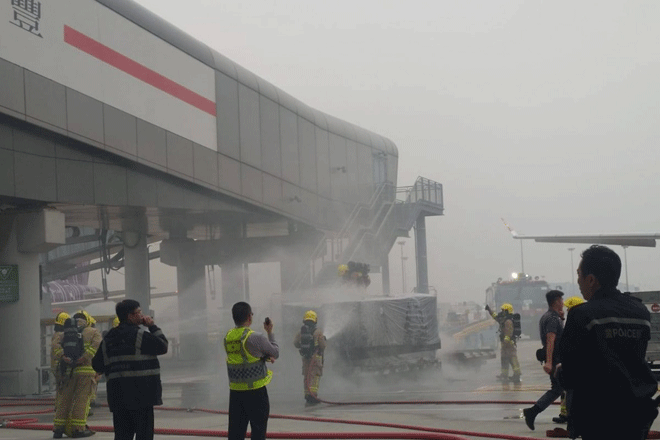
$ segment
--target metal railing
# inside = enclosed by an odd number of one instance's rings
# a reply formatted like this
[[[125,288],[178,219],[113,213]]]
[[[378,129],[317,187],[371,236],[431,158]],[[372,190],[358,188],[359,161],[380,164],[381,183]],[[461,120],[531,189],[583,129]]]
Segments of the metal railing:
[[[324,263],[338,261],[345,250],[345,245],[350,242],[363,227],[363,222],[371,222],[376,213],[374,212],[386,199],[394,199],[396,189],[394,185],[388,181],[379,185],[372,195],[367,203],[358,203],[353,209],[339,232],[330,236],[324,236],[311,253],[309,264],[307,265],[299,272],[291,286],[291,290],[297,290],[307,281],[312,281],[313,277],[317,274],[316,267],[317,260],[321,259],[321,268]],[[366,214],[367,219],[362,218]]]
[[[301,271],[292,284],[291,290],[298,290],[306,281],[312,283],[317,273],[316,264],[319,259],[322,267],[324,263],[364,259],[367,255],[360,255],[370,240],[376,247],[371,253],[378,254],[389,250],[384,248],[398,229],[410,230],[422,208],[422,204],[442,211],[443,201],[442,184],[423,177],[418,177],[413,186],[397,187],[388,182],[381,184],[374,193],[367,204],[357,204],[338,233],[323,237],[312,252],[310,261]],[[388,211],[379,219],[385,206]]]

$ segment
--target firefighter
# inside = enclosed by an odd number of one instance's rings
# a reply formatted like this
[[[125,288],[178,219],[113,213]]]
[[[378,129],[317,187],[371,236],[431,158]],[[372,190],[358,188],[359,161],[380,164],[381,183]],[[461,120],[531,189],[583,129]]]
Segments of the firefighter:
[[[65,328],[59,347],[63,350],[60,363],[64,362],[66,367],[62,372],[63,377],[61,403],[57,408],[53,425],[53,438],[62,438],[63,434],[73,438],[88,437],[96,433],[88,428],[86,423],[88,414],[90,401],[92,397],[95,373],[91,366],[91,362],[102,340],[100,332],[91,326],[91,320],[86,312],[80,311],[73,315],[70,329]],[[71,349],[76,355],[71,355],[67,347],[67,332],[82,341],[79,348]]]
[[[568,419],[568,415],[567,410],[568,402],[571,398],[570,391],[564,390],[561,401],[560,408],[560,415],[551,419],[556,423],[563,424],[567,423]],[[573,307],[585,303],[585,301],[582,297],[574,296],[567,299],[564,303],[564,305],[569,312]]]
[[[99,380],[100,380],[103,374],[95,373],[93,380],[93,389],[89,404],[90,408],[88,412],[88,417],[94,415],[92,408],[97,407],[96,400]],[[97,322],[94,317],[90,315],[87,311],[81,309],[78,313],[84,314],[87,322],[88,327],[96,328],[96,324]]]
[[[60,369],[59,368],[59,363],[63,353],[61,343],[64,325],[67,319],[70,319],[70,315],[65,312],[61,312],[56,315],[54,323],[54,332],[51,341],[51,371],[54,377],[56,386],[55,407],[56,411],[60,404],[62,393]]]
[[[302,358],[302,372],[304,379],[304,394],[307,407],[319,403],[317,396],[320,379],[322,375],[324,356],[324,351],[326,347],[326,339],[321,330],[317,326],[318,316],[313,310],[309,310],[304,314],[303,321],[303,325],[294,339],[294,346],[299,349],[300,354]]]
[[[486,309],[499,324],[499,330],[501,345],[501,374],[496,377],[504,382],[509,380],[508,370],[510,365],[513,373],[510,379],[513,383],[520,383],[521,371],[517,356],[516,336],[514,334],[514,317],[513,319],[514,310],[512,305],[508,303],[501,304],[501,311],[498,315],[492,311],[487,304]]]

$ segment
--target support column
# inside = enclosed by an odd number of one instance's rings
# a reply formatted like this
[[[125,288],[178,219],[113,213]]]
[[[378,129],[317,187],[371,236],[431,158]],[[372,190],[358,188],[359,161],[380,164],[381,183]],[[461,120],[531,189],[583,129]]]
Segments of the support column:
[[[229,261],[221,265],[221,277],[223,301],[223,307],[228,310],[237,302],[241,301],[250,302],[248,264],[240,261]],[[225,233],[229,236],[237,236],[243,238],[247,238],[246,224],[232,223],[223,226]]]
[[[383,294],[389,296],[391,292],[390,287],[390,281],[389,260],[389,256],[387,254],[383,256],[381,264],[381,270],[382,284]]]
[[[0,216],[0,265],[17,265],[9,270],[18,270],[18,301],[0,303],[0,344],[3,348],[0,358],[0,395],[34,394],[38,392],[37,367],[41,366],[40,309],[40,296],[41,288],[39,275],[40,253],[46,252],[54,247],[65,243],[64,214],[49,209],[38,213]],[[3,271],[0,277],[9,278],[11,274]]]
[[[417,275],[417,287],[416,291],[419,293],[429,293],[428,284],[428,276],[427,253],[425,217],[421,215],[416,219],[415,238],[416,261]]]
[[[206,359],[209,352],[208,339],[207,303],[205,277],[205,266],[192,264],[190,258],[182,258],[177,267],[177,283],[178,293],[179,323],[180,357],[185,360]]]
[[[280,260],[280,267],[281,289],[284,299],[290,296],[292,285],[295,281],[296,276],[298,275],[301,268],[296,260],[288,256]]]
[[[149,262],[147,243],[147,220],[144,209],[135,209],[123,222],[122,238],[124,243],[125,273],[125,284],[126,298],[135,300],[139,302],[145,314],[150,310],[150,285]]]
[[[245,269],[244,264],[239,262],[229,262],[221,265],[221,278],[223,301],[223,308],[230,309],[236,302],[243,301],[249,302],[249,292],[246,288],[246,280],[248,277],[244,271]]]

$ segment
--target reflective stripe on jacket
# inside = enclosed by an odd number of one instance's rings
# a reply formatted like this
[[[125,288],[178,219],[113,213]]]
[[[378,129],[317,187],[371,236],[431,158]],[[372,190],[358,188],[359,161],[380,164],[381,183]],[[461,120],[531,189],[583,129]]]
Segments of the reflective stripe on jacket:
[[[122,377],[132,377],[159,376],[160,373],[159,362],[156,355],[141,354],[142,339],[145,332],[145,328],[139,328],[135,340],[135,354],[125,355],[108,355],[107,344],[102,344],[103,358],[105,367],[106,377],[108,381]]]
[[[268,370],[264,361],[251,355],[247,350],[245,346],[246,340],[253,331],[246,327],[238,327],[229,331],[226,336],[224,341],[225,349],[227,353],[227,365],[230,389],[233,390],[243,391],[261,388],[269,384],[272,378],[272,372]]]

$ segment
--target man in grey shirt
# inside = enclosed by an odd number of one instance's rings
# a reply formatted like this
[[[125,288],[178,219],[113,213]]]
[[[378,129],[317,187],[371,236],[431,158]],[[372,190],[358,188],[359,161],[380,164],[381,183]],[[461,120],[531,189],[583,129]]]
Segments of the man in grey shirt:
[[[228,440],[245,440],[248,422],[251,427],[251,440],[265,440],[270,407],[266,386],[272,380],[272,372],[267,369],[266,362],[272,362],[279,357],[279,347],[274,337],[272,321],[267,317],[264,323],[264,327],[267,337],[250,329],[253,315],[250,305],[245,302],[237,302],[232,308],[232,316],[236,327],[230,330],[225,337],[224,344],[227,355],[227,363],[230,391]]]
[[[535,430],[534,423],[536,416],[550,406],[555,400],[561,396],[563,390],[555,376],[555,371],[556,367],[559,363],[559,353],[557,347],[563,331],[564,310],[563,298],[563,292],[558,290],[551,290],[546,293],[546,298],[549,308],[547,312],[541,317],[539,324],[540,335],[545,355],[545,359],[543,367],[544,371],[549,375],[551,383],[551,389],[546,392],[532,407],[523,409],[523,414],[527,425],[531,430]]]

